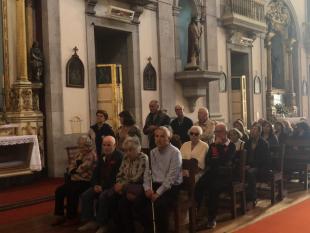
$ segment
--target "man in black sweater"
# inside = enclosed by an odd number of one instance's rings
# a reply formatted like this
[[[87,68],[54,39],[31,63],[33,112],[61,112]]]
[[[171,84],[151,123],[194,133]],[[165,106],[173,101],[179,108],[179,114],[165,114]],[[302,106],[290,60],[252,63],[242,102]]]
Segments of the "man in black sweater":
[[[99,198],[100,194],[107,190],[112,189],[116,181],[116,176],[122,161],[123,156],[121,152],[115,149],[116,145],[114,137],[110,136],[103,137],[103,153],[97,162],[97,165],[94,172],[92,184],[94,185],[90,188],[81,195],[81,217],[82,221],[88,222],[77,230],[84,231],[92,229],[94,230],[99,227],[99,223],[107,221],[112,216],[108,208],[100,206],[100,200],[98,207],[96,211],[96,218],[94,215],[94,200]],[[111,201],[111,205],[113,204]]]
[[[226,188],[228,184],[232,182],[232,178],[229,172],[231,168],[232,164],[232,160],[236,150],[235,146],[227,137],[227,130],[225,124],[219,124],[215,126],[215,142],[211,143],[208,151],[206,157],[205,172],[198,181],[195,188],[195,197],[197,204],[197,208],[199,209],[201,205],[206,190],[208,194],[207,206],[208,208],[208,224],[207,228],[211,229],[216,226],[216,216],[218,207],[219,197],[220,193]]]

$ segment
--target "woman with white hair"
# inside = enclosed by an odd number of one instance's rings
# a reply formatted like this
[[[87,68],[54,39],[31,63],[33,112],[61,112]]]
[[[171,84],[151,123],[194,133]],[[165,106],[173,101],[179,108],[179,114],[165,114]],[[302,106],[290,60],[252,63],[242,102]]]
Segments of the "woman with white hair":
[[[241,133],[240,130],[236,128],[231,128],[233,129],[229,130],[228,134],[228,138],[235,144],[236,148],[236,152],[241,151],[243,150],[245,142],[240,139],[243,137],[242,131]]]
[[[57,188],[55,192],[55,209],[54,213],[56,217],[55,221],[51,224],[54,226],[63,224],[68,225],[76,224],[78,220],[77,216],[77,212],[79,199],[80,194],[90,187],[90,183],[92,176],[94,168],[94,162],[96,159],[96,154],[92,148],[92,140],[86,135],[82,135],[84,136],[79,137],[77,144],[78,144],[79,150],[72,160],[72,161],[68,166],[67,171],[69,176],[66,182],[62,185]],[[64,201],[67,197],[66,217],[64,210]]]
[[[125,155],[122,162],[119,172],[116,178],[116,183],[114,186],[114,191],[121,196],[119,196],[119,203],[117,225],[117,231],[123,233],[134,233],[135,231],[133,218],[132,214],[136,201],[144,196],[143,181],[143,177],[146,167],[149,163],[147,155],[141,152],[141,147],[139,139],[136,137],[127,137],[123,143],[122,147],[124,151]]]
[[[198,163],[198,167],[202,170],[204,170],[205,164],[205,156],[208,151],[209,147],[207,143],[203,142],[200,138],[203,132],[202,128],[199,126],[193,126],[189,129],[188,134],[190,138],[190,141],[184,143],[180,149],[182,156],[183,159],[193,159],[191,158],[197,159]]]

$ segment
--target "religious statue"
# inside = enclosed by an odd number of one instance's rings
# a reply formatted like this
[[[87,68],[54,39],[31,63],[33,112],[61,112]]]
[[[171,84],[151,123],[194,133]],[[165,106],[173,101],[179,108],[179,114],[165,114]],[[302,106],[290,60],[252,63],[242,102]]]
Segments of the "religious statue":
[[[30,64],[31,76],[33,81],[40,82],[43,74],[44,62],[43,54],[42,53],[39,47],[39,45],[37,41],[34,41],[31,49],[30,50]]]
[[[202,29],[201,27],[196,20],[196,18],[192,18],[190,23],[188,27],[188,49],[187,64],[187,68],[185,69],[197,69],[199,65],[200,44],[199,41],[202,34]]]

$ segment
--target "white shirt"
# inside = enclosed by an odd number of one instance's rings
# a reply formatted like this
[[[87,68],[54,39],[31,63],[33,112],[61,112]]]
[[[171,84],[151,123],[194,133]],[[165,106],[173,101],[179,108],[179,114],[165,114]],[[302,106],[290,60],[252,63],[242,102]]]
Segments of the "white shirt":
[[[182,156],[183,159],[189,159],[193,158],[198,160],[198,167],[203,170],[205,166],[205,159],[206,153],[207,153],[209,148],[208,144],[200,140],[199,141],[195,146],[192,151],[191,144],[193,143],[190,141],[184,143],[180,149]]]

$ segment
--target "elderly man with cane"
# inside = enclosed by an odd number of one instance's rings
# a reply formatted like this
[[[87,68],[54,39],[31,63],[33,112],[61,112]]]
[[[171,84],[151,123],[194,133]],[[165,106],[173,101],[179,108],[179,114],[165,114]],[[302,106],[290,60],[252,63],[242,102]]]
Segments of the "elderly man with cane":
[[[146,206],[145,211],[147,211],[143,216],[142,222],[144,226],[144,233],[151,233],[155,232],[155,228],[154,221],[156,224],[156,233],[167,233],[169,228],[169,215],[171,211],[173,203],[177,200],[179,190],[179,186],[182,182],[182,159],[180,151],[170,143],[171,132],[165,127],[161,126],[155,130],[154,134],[156,147],[150,152],[150,166],[147,166],[144,175],[144,182],[143,186],[145,191],[146,201]]]

